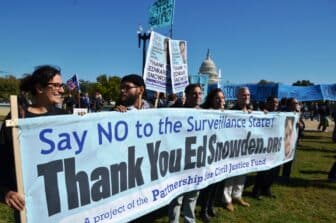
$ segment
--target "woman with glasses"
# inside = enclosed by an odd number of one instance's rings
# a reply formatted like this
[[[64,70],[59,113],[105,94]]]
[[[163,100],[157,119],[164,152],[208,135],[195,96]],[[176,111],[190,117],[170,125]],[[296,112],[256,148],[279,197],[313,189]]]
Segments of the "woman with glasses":
[[[20,89],[31,94],[32,100],[32,104],[24,107],[19,105],[19,114],[20,118],[28,118],[52,115],[56,115],[67,114],[64,110],[60,109],[55,105],[62,103],[62,95],[64,92],[60,70],[54,67],[47,65],[37,67],[35,71],[30,75],[27,75],[21,80]],[[2,125],[0,133],[0,201],[6,204],[15,210],[14,214],[16,222],[19,222],[19,211],[24,209],[25,203],[23,195],[17,192],[15,169],[11,128]],[[10,115],[9,113],[5,119],[10,119]]]

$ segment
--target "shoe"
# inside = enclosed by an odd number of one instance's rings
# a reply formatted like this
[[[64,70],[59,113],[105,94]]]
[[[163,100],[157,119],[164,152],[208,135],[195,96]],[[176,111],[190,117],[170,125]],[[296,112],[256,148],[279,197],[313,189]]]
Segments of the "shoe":
[[[249,207],[251,205],[249,203],[245,201],[241,198],[239,199],[237,199],[236,202],[237,203],[245,207]]]
[[[252,194],[252,197],[256,199],[257,200],[262,200],[262,199],[260,194]]]
[[[202,222],[205,223],[210,223],[211,218],[210,217],[207,213],[202,213],[201,216]]]
[[[269,189],[263,194],[267,197],[272,198],[276,198],[275,194],[274,196],[271,190]]]
[[[208,215],[211,217],[215,217],[216,216],[216,212],[215,211],[213,208],[209,208],[208,211]]]
[[[232,203],[230,203],[226,204],[226,207],[225,207],[228,211],[233,212],[234,211],[234,207]]]
[[[258,200],[262,200],[261,195],[259,192],[252,192],[252,197]]]
[[[336,177],[332,177],[328,178],[328,181],[331,182],[336,182]]]

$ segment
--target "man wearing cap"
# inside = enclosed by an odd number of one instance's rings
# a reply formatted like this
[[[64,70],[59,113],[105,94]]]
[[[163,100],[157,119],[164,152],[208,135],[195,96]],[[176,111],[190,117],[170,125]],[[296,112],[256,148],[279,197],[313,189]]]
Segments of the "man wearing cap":
[[[135,74],[131,74],[126,76],[125,76],[121,79],[120,88],[120,97],[116,107],[114,110],[117,111],[122,112],[126,112],[127,110],[142,109],[147,109],[151,107],[149,103],[144,99],[145,91],[145,84],[143,78],[140,76]]]

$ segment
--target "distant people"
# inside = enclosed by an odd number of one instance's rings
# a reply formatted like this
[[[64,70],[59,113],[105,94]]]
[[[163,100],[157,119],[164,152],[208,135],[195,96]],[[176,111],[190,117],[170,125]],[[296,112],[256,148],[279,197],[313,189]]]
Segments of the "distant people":
[[[272,192],[271,187],[273,184],[279,173],[279,171],[280,167],[278,166],[269,170],[256,172],[258,173],[257,174],[255,180],[255,184],[252,190],[252,196],[257,199],[261,199],[261,195],[263,195],[269,197],[275,198],[275,197]],[[264,110],[265,113],[278,111],[279,106],[279,102],[277,97],[272,96],[267,98]]]
[[[319,131],[325,132],[326,130],[329,125],[328,117],[330,114],[330,112],[329,107],[327,102],[325,102],[319,105],[318,111],[320,118],[320,122],[318,128]]]
[[[89,111],[87,112],[90,112],[91,101],[87,92],[85,93],[81,93],[80,100],[80,106],[81,108],[85,108]]]
[[[102,111],[102,110],[104,106],[104,101],[101,94],[98,92],[96,92],[95,95],[93,103],[93,107],[95,112],[99,112]]]
[[[283,99],[282,97],[279,103],[279,111],[287,111],[288,110],[287,107],[287,100],[288,100],[285,96]]]
[[[241,176],[237,176],[229,178],[225,180],[224,191],[224,196],[225,208],[229,211],[234,211],[233,201],[245,207],[249,207],[250,205],[249,203],[244,200],[243,200],[242,196],[244,188],[245,181],[246,179],[246,175],[239,175]],[[243,87],[238,90],[237,97],[237,104],[231,109],[236,110],[241,110],[241,111],[250,113],[251,112],[250,103],[250,93],[249,88],[245,87]]]
[[[317,102],[313,102],[311,105],[310,111],[311,113],[311,121],[315,120],[314,119],[315,117],[318,121],[319,120],[318,113],[318,104]]]
[[[145,98],[145,93],[146,87],[143,78],[140,76],[135,74],[131,74],[126,76],[125,76],[121,79],[120,86],[120,97],[115,108],[113,109],[116,111],[122,112],[126,112],[128,110],[143,109],[147,109],[151,108],[151,106]]]
[[[153,103],[155,108],[163,108],[167,107],[167,101],[166,94],[162,92],[156,92],[154,96],[156,97],[154,98],[153,99]]]
[[[220,186],[222,182],[212,184],[207,187],[200,192],[200,198],[199,198],[201,206],[201,215],[202,221],[206,223],[211,221],[211,217],[215,217],[215,212],[214,208],[213,208],[217,190]],[[216,88],[209,92],[209,93],[206,98],[204,103],[200,106],[204,109],[209,109],[224,110],[225,102],[225,98],[224,94],[222,90],[218,88]]]
[[[187,192],[173,199],[169,205],[168,210],[169,223],[178,223],[181,211],[181,207],[183,207],[183,210],[185,222],[195,223],[196,221],[195,211],[197,199],[199,194],[199,190]],[[199,108],[202,100],[202,90],[200,85],[196,84],[189,84],[185,89],[186,100],[185,105],[186,108]]]
[[[186,64],[187,63],[186,50],[186,42],[184,41],[180,41],[179,44],[180,53],[182,60],[183,64]]]
[[[66,107],[66,111],[70,114],[74,113],[73,112],[73,110],[76,106],[76,101],[71,92],[69,92],[67,96],[64,98],[64,102],[62,103],[64,103]]]
[[[176,108],[180,107],[184,107],[186,99],[185,95],[180,96],[182,97],[177,97],[176,95],[176,98],[175,103],[170,106],[170,107],[174,107]]]
[[[176,102],[178,98],[176,94],[169,94],[167,100],[167,107],[173,107]]]
[[[31,94],[34,103],[28,105],[27,107],[23,107],[23,112],[19,114],[21,118],[30,118],[44,116],[66,114],[66,111],[58,108],[54,105],[61,103],[62,99],[62,95],[64,92],[60,69],[47,65],[35,68],[37,69],[30,75],[28,75],[21,80],[21,89]],[[17,188],[14,159],[12,135],[11,128],[4,126],[3,124],[0,133],[0,197],[0,201],[4,203],[15,210],[15,221],[19,222],[19,211],[23,210],[25,205],[23,194],[17,193]],[[10,114],[9,114],[6,119],[10,119]]]

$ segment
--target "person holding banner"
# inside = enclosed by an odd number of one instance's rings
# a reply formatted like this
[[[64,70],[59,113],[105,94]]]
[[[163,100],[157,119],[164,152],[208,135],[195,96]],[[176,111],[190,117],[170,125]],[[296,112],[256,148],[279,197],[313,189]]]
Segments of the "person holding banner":
[[[196,221],[195,211],[197,199],[200,191],[193,191],[187,192],[173,199],[169,205],[168,210],[169,223],[178,223],[181,209],[182,205],[184,214],[185,222],[190,223],[195,223]],[[202,100],[202,90],[200,84],[189,84],[185,89],[186,101],[184,107],[189,108],[199,108]]]
[[[127,110],[142,109],[147,109],[152,107],[150,105],[144,98],[146,87],[143,78],[140,76],[135,74],[131,74],[126,76],[125,76],[121,79],[120,88],[120,97],[114,110],[117,111],[122,112],[126,112]]]
[[[244,175],[239,175],[241,176],[236,176],[225,180],[223,193],[224,195],[225,208],[230,211],[234,211],[233,201],[243,206],[248,207],[250,206],[250,204],[242,199],[242,195],[243,193],[246,176]],[[238,89],[237,98],[237,104],[231,109],[236,110],[243,110],[241,111],[246,112],[250,113],[251,112],[250,105],[250,93],[249,88],[245,87],[243,87]]]
[[[52,115],[57,115],[66,114],[66,111],[56,107],[56,105],[62,102],[62,95],[64,92],[60,70],[54,67],[47,65],[35,68],[37,69],[30,75],[25,76],[21,81],[22,90],[30,93],[33,99],[33,103],[27,106],[23,111],[19,113],[20,118],[28,118]],[[0,132],[0,174],[0,201],[5,203],[10,207],[14,209],[15,221],[19,222],[19,211],[23,210],[25,206],[24,195],[18,193],[17,189],[15,169],[12,134],[11,128],[3,125]],[[6,119],[10,119],[10,115],[9,113]]]
[[[297,126],[293,126],[294,120],[290,122],[290,120],[286,121],[285,131],[287,131],[286,134],[289,134],[289,132],[295,132],[289,130],[295,128],[298,128],[298,134],[294,139],[292,134],[285,138],[285,155],[286,159],[291,157],[295,155],[292,154],[293,149],[293,145],[295,147],[299,139],[303,136],[303,132],[305,127],[305,125],[301,117],[300,117],[299,121],[297,124]],[[300,112],[300,105],[296,98],[289,98],[287,101],[287,112]],[[294,156],[293,159],[283,165],[283,169],[282,176],[284,177],[284,181],[288,183],[290,176],[291,172],[291,168],[294,160]]]
[[[266,196],[269,197],[274,198],[276,197],[272,194],[271,187],[278,175],[280,170],[280,165],[269,170],[257,172],[257,174],[255,180],[255,184],[252,190],[252,196],[257,199],[260,200],[261,198],[261,194]],[[278,111],[279,105],[279,101],[277,97],[276,97],[271,96],[267,98],[265,107],[264,111],[265,113]]]
[[[217,189],[221,184],[221,182],[213,184],[212,184],[205,188],[206,189],[201,190],[200,196],[201,210],[201,217],[204,223],[205,222],[210,222],[210,217],[214,217],[215,216],[215,212],[213,208],[214,202],[216,195]],[[224,111],[225,101],[225,97],[223,92],[220,88],[216,88],[211,91],[206,97],[205,102],[200,106],[204,109],[213,109],[220,110]]]

